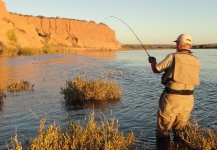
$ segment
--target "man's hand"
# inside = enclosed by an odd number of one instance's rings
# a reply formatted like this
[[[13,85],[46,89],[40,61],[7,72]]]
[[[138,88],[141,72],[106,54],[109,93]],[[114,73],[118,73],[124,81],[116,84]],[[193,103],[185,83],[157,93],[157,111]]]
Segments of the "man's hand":
[[[148,58],[149,63],[151,63],[155,61],[156,63],[156,58],[151,56]]]

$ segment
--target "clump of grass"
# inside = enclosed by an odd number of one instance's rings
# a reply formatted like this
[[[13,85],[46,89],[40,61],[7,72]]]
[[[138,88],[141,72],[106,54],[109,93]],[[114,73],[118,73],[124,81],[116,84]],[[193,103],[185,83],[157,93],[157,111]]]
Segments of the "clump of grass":
[[[23,48],[18,50],[17,54],[20,55],[20,54],[25,55],[33,55],[39,53],[40,53],[40,51],[34,48],[29,48],[31,47],[27,48]]]
[[[193,149],[213,150],[216,149],[217,149],[217,128],[213,129],[215,130],[213,131],[210,129],[204,129],[200,127],[199,127],[198,123],[193,123],[195,124],[189,124],[181,131],[178,134],[182,141],[189,147]]]
[[[4,97],[6,97],[4,90],[1,90],[0,88],[0,101],[2,101]]]
[[[117,72],[119,71],[114,71],[108,70],[108,76],[123,76],[125,74],[121,71]]]
[[[41,119],[40,126],[38,136],[34,139],[30,141],[28,150],[39,150],[44,149],[51,150],[49,149],[62,150],[70,150],[68,149],[77,150],[85,149],[88,150],[112,150],[116,149],[127,150],[132,149],[132,145],[135,139],[135,137],[132,131],[126,136],[121,132],[118,132],[118,128],[119,126],[118,122],[114,119],[110,120],[101,120],[101,122],[97,123],[94,117],[94,113],[92,113],[89,118],[84,120],[84,126],[78,123],[74,123],[70,122],[69,125],[69,129],[67,132],[61,131],[59,127],[55,125],[51,125],[45,130],[45,123],[46,119]],[[13,147],[16,148],[22,148],[20,144],[17,139],[16,134],[14,139],[13,137],[14,144]]]
[[[102,80],[94,79],[90,81],[87,81],[87,79],[80,76],[76,76],[78,77],[74,80],[73,79],[71,80],[66,81],[66,85],[65,88],[61,87],[61,94],[63,94],[66,101],[70,103],[74,103],[79,102],[90,100],[112,100],[116,99],[119,100],[121,95],[121,88],[113,81],[108,81],[104,78],[100,79]]]
[[[24,91],[22,90],[28,91],[33,89],[34,85],[30,84],[30,82],[23,80],[20,81],[16,83],[11,83],[11,84],[7,86],[7,90],[10,92],[19,91]]]

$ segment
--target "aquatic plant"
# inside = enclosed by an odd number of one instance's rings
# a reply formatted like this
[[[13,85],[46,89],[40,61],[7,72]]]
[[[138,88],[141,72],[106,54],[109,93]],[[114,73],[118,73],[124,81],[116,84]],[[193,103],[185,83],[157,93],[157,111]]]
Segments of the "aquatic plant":
[[[3,100],[4,96],[5,98],[5,94],[4,90],[1,90],[0,88],[0,101]]]
[[[66,81],[66,85],[64,89],[64,87],[61,87],[61,94],[63,94],[66,101],[70,103],[83,102],[81,101],[92,100],[109,100],[120,99],[121,93],[121,88],[113,81],[108,81],[104,78],[100,79],[102,80],[94,79],[90,81],[87,81],[87,79],[82,77],[78,75],[76,79],[74,81],[73,79],[71,80]]]
[[[193,123],[189,123],[182,131],[178,132],[178,136],[179,136],[182,142],[183,142],[189,147],[193,149],[213,150],[217,149],[217,129],[216,127],[213,131],[210,129],[204,129],[199,126],[197,122]]]
[[[42,119],[40,123],[39,132],[37,137],[29,142],[28,150],[39,150],[44,149],[51,150],[55,149],[56,150],[70,150],[68,149],[77,150],[85,149],[88,150],[115,150],[113,149],[119,150],[119,149],[123,150],[127,150],[132,149],[132,145],[135,139],[135,137],[132,131],[126,136],[121,132],[118,131],[119,125],[117,120],[113,119],[109,120],[103,119],[99,122],[95,121],[95,115],[93,111],[87,119],[84,119],[84,125],[77,123],[69,122],[69,131],[61,131],[59,126],[55,125],[51,125],[45,130],[45,125],[46,119]],[[17,133],[12,139],[13,145],[13,149],[19,148],[22,149],[22,145],[18,142],[17,137]]]
[[[15,83],[11,83],[11,84],[7,86],[7,90],[10,92],[19,91],[26,90],[24,91],[32,90],[34,86],[34,84],[30,84],[30,82],[23,80],[20,81],[16,83],[15,81]]]
[[[108,70],[108,75],[109,77],[114,76],[123,76],[124,75],[123,71],[118,71],[120,72],[116,71]]]

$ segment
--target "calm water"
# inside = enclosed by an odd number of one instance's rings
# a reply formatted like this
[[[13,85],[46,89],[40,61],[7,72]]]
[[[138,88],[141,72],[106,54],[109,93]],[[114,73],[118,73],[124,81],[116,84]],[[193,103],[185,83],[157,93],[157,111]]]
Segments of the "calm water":
[[[139,51],[125,51],[101,53],[78,54],[64,55],[41,55],[13,57],[0,57],[0,86],[6,85],[12,82],[16,82],[23,79],[35,85],[34,91],[22,92],[18,92],[13,94],[7,93],[7,97],[0,106],[0,149],[5,149],[6,142],[10,142],[10,139],[17,131],[20,141],[24,143],[23,135],[29,138],[34,138],[37,134],[41,117],[47,119],[47,125],[52,124],[57,124],[64,128],[68,125],[68,121],[67,116],[70,116],[72,121],[82,121],[85,115],[89,115],[94,110],[97,117],[104,114],[107,119],[114,118],[118,119],[120,126],[119,130],[127,134],[132,129],[138,138],[136,144],[145,149],[156,149],[155,138],[156,114],[158,104],[158,100],[163,88],[160,82],[161,74],[153,74],[151,70],[150,65],[147,60],[147,56],[144,50]],[[65,105],[60,91],[60,87],[65,85],[66,80],[75,78],[79,74],[88,78],[88,79],[106,77],[110,80],[115,80],[123,90],[121,100],[116,102],[108,102],[92,105],[87,105],[79,109],[75,109]],[[201,81],[201,85],[197,87],[194,94],[195,98],[195,106],[192,112],[192,117],[196,116],[197,120],[201,126],[212,128],[217,125],[217,117],[216,113],[217,103],[217,69],[216,65],[217,61],[217,50],[193,50],[194,54],[198,57],[201,63],[201,71],[200,75]],[[174,52],[174,50],[156,50],[148,52],[159,60],[163,59],[168,53]],[[108,71],[115,72],[123,72],[124,76],[113,75],[108,77]]]

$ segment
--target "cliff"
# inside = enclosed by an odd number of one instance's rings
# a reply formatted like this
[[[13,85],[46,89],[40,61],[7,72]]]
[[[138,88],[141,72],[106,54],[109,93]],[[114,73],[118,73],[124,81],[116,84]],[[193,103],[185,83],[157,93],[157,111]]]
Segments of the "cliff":
[[[8,13],[5,4],[2,0],[0,0],[0,46],[10,47],[10,46],[14,47],[15,46],[21,48],[39,48],[37,49],[43,48],[46,44],[59,45],[84,48],[105,49],[120,49],[121,45],[116,39],[114,31],[104,24],[98,24],[94,22],[90,22],[70,19],[54,18],[48,18],[41,16],[31,16],[16,14]]]

